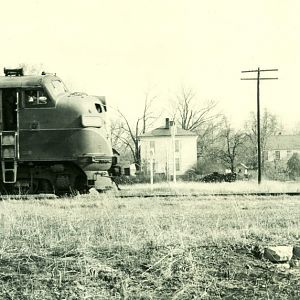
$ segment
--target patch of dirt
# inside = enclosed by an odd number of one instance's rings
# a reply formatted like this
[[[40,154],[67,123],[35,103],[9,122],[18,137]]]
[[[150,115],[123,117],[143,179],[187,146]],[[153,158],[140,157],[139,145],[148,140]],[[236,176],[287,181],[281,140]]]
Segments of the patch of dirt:
[[[300,269],[296,264],[290,268],[281,268],[279,264],[272,263],[257,256],[252,246],[232,246],[228,247],[214,246],[197,246],[189,248],[174,246],[160,247],[151,242],[146,244],[140,249],[133,249],[121,247],[114,247],[107,249],[95,249],[88,258],[82,254],[75,256],[52,256],[50,253],[48,257],[32,256],[19,256],[0,259],[0,280],[1,286],[0,299],[166,299],[300,299]]]

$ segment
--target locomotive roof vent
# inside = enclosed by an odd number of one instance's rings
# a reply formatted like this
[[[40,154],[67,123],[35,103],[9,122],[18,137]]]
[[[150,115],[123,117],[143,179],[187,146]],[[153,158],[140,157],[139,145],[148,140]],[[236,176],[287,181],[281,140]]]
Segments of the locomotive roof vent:
[[[51,73],[43,71],[42,70],[41,75],[52,75],[56,76],[56,73]]]
[[[4,72],[5,76],[24,76],[23,68],[18,68],[12,69],[4,68]]]

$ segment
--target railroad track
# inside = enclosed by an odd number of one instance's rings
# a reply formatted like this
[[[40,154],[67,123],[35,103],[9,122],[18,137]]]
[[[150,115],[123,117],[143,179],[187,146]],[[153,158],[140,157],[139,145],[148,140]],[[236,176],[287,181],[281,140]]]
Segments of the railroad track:
[[[13,195],[0,195],[0,201],[17,200],[35,200],[52,199],[56,199],[59,197],[53,194],[23,194],[15,195],[11,194]]]
[[[269,196],[273,197],[280,196],[300,196],[300,192],[253,192],[249,193],[190,193],[184,194],[185,193],[180,193],[152,194],[144,194],[146,195],[139,194],[121,195],[117,195],[114,197],[119,198],[148,198],[159,197],[163,198],[170,197],[227,197],[248,196],[256,196],[265,197]]]
[[[300,196],[300,192],[252,192],[248,193],[166,193],[140,194],[142,193],[136,194],[113,194],[112,196],[116,198],[166,198],[171,197],[175,198],[184,197],[236,197],[252,196],[265,197],[288,196]],[[13,200],[38,200],[53,199],[57,199],[61,197],[53,194],[25,194],[23,195],[0,195],[0,201]],[[107,194],[103,193],[104,194],[99,194],[99,198],[100,197]],[[71,198],[73,196],[67,196]]]

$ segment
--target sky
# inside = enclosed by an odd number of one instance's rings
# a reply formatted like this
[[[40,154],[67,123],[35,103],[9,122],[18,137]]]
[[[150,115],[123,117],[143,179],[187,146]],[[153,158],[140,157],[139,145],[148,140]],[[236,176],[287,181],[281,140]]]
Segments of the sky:
[[[106,96],[107,103],[112,107],[111,112],[118,108],[132,121],[139,115],[147,92],[157,97],[155,109],[162,118],[168,117],[172,108],[172,102],[183,86],[196,92],[196,99],[200,104],[210,100],[216,101],[218,111],[224,113],[235,127],[240,128],[251,112],[256,110],[256,81],[241,81],[241,70],[279,68],[277,73],[261,74],[265,76],[277,76],[279,80],[261,81],[261,107],[277,115],[286,129],[299,125],[300,98],[299,79],[300,61],[299,57],[300,51],[300,0],[253,0],[249,1],[233,0],[213,0],[209,1],[197,0],[106,0],[59,0],[44,1],[40,0],[10,1],[1,2],[0,35],[0,68],[17,66],[21,63],[42,66],[43,70],[57,74],[71,90]]]

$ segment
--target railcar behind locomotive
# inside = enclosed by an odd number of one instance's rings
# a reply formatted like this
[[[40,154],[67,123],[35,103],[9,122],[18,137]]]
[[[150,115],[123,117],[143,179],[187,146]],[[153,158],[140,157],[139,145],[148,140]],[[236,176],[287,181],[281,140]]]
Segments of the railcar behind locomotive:
[[[85,192],[93,187],[99,190],[105,190],[111,188],[113,184],[108,172],[112,164],[112,149],[106,124],[106,113],[107,109],[104,97],[87,95],[83,93],[73,93],[68,90],[60,78],[55,75],[43,73],[39,76],[23,75],[23,69],[4,69],[5,76],[0,76],[0,153],[1,157],[0,190],[2,194],[24,191],[28,193],[54,193],[59,194],[74,191]]]

